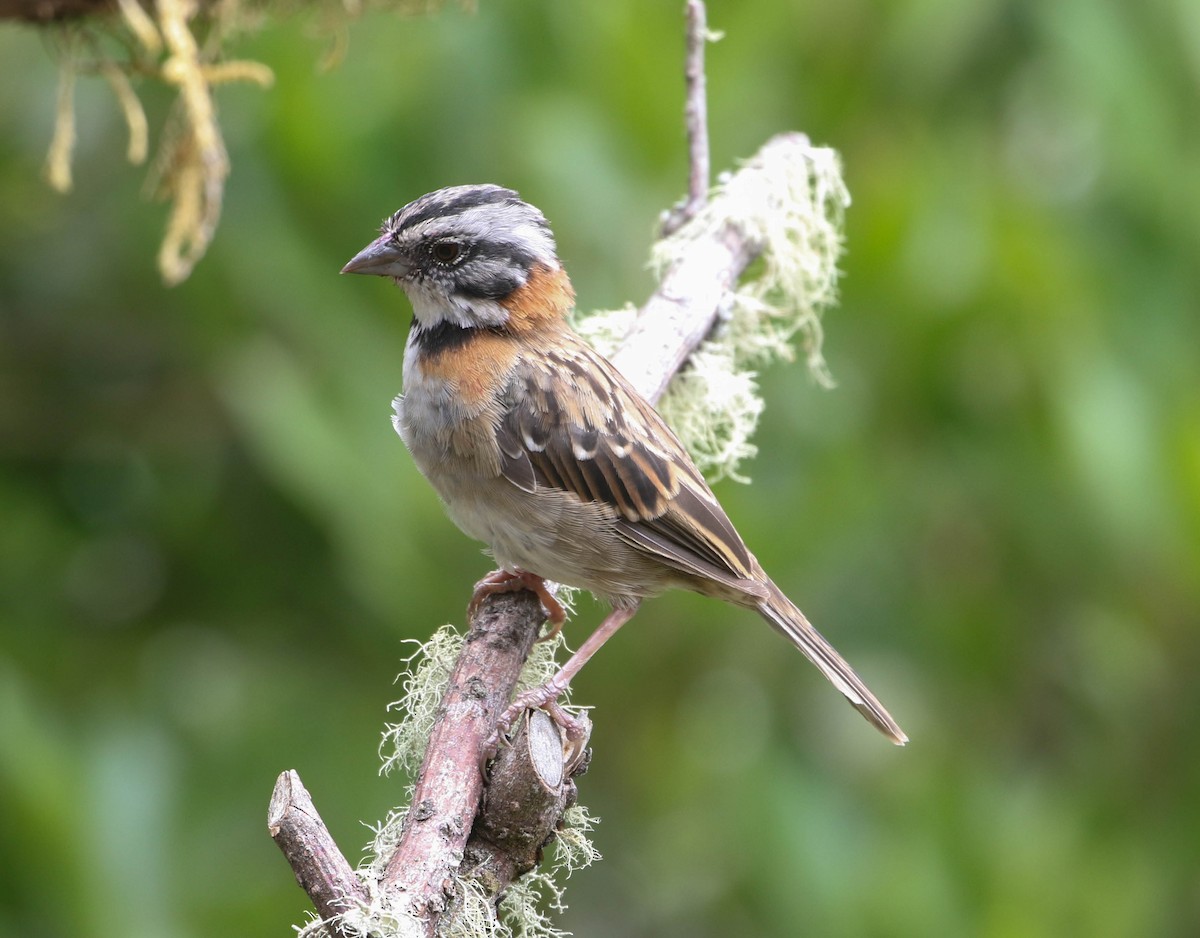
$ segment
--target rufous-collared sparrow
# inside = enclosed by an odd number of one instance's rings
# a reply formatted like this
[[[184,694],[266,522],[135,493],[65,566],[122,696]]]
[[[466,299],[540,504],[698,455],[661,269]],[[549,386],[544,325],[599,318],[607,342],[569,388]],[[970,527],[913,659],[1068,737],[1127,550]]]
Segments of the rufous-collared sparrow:
[[[908,737],[852,669],[769,578],[743,542],[679,440],[655,410],[606,359],[589,347],[566,322],[575,297],[545,216],[511,190],[494,185],[466,185],[437,190],[414,201],[384,221],[381,235],[346,264],[342,272],[388,276],[407,293],[415,313],[404,356],[403,387],[394,422],[418,467],[440,495],[452,520],[468,535],[487,544],[500,570],[478,583],[475,601],[487,592],[529,586],[537,591],[556,625],[563,615],[542,580],[584,588],[612,605],[612,612],[544,688],[519,697],[500,722],[503,729],[523,707],[553,705],[588,658],[636,611],[642,599],[672,588],[687,589],[753,610],[793,642],[876,728],[898,745]]]

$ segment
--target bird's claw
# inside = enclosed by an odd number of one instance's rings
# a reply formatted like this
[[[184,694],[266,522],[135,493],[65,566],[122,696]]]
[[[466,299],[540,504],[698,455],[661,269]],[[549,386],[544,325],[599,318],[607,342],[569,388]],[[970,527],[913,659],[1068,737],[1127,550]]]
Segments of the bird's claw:
[[[511,571],[500,569],[491,572],[475,584],[473,595],[467,609],[468,617],[473,617],[485,597],[499,593],[514,592],[527,589],[534,593],[541,603],[551,628],[547,634],[539,637],[539,641],[550,640],[558,634],[566,618],[565,610],[546,586],[543,578],[526,571]]]
[[[544,685],[520,693],[498,718],[496,729],[484,742],[481,750],[482,762],[484,766],[495,756],[510,730],[520,716],[528,710],[540,709],[545,711],[562,732],[564,749],[564,777],[570,777],[577,773],[586,758],[586,744],[590,735],[590,721],[572,716],[558,703],[558,699],[567,689],[551,680]]]

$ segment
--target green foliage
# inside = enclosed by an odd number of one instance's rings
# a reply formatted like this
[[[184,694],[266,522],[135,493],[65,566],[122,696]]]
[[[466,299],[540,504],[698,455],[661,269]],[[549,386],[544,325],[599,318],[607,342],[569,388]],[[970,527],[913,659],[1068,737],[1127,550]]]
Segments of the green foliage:
[[[840,152],[850,192],[839,306],[826,315],[824,352],[839,387],[825,392],[795,366],[764,369],[753,485],[717,489],[757,557],[864,675],[914,738],[905,751],[886,746],[754,617],[691,596],[654,600],[578,678],[575,700],[593,706],[595,763],[581,784],[606,861],[571,879],[570,910],[556,922],[580,935],[1190,936],[1200,927],[1194,872],[1200,865],[1200,693],[1188,676],[1200,656],[1200,268],[1200,155],[1193,3],[1001,0],[814,4],[712,2],[709,83],[714,167],[728,167],[780,130],[797,129]],[[680,14],[675,4],[494,1],[414,20],[368,13],[338,70],[316,73],[324,47],[301,16],[273,23],[227,52],[273,69],[273,89],[214,88],[231,167],[217,239],[188,282],[167,291],[153,268],[163,209],[138,200],[142,171],[122,165],[126,127],[102,79],[78,78],[74,191],[59,197],[38,179],[53,127],[57,72],[34,30],[0,27],[0,660],[0,935],[171,936],[281,933],[304,901],[262,824],[277,772],[297,768],[346,852],[399,800],[406,780],[377,777],[376,746],[404,646],[460,612],[487,562],[449,523],[389,426],[389,400],[398,391],[407,306],[391,285],[336,277],[385,214],[433,187],[476,180],[512,184],[549,215],[585,309],[642,301],[656,216],[684,191]],[[151,127],[162,127],[171,96],[138,85]],[[586,600],[567,631],[576,646],[600,612]]]

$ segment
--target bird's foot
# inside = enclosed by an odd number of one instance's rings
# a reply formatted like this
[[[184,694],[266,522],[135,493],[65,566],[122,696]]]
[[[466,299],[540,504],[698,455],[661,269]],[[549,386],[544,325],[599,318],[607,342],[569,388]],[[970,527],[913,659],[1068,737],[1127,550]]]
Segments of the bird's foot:
[[[514,572],[501,569],[493,571],[476,583],[472,597],[467,609],[468,617],[473,617],[483,599],[487,596],[499,593],[514,592],[527,589],[533,592],[541,603],[551,627],[548,633],[540,637],[539,641],[551,640],[558,634],[566,618],[565,610],[546,586],[544,578],[528,572],[520,570]]]
[[[528,710],[540,709],[545,711],[562,732],[564,745],[564,763],[567,775],[572,775],[582,761],[590,731],[589,721],[573,717],[558,703],[558,699],[567,689],[553,679],[545,684],[522,692],[515,697],[510,705],[499,717],[495,731],[488,737],[483,746],[484,762],[493,758],[498,750],[501,742],[519,717]]]

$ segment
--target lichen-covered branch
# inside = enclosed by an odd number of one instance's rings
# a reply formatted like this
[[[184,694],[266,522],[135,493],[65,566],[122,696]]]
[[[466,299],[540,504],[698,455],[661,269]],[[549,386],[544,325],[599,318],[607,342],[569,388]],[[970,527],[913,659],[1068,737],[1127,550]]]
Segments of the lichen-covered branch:
[[[741,274],[757,254],[759,247],[734,225],[727,224],[696,239],[687,251],[664,272],[659,287],[641,308],[631,331],[612,357],[613,363],[647,399],[657,402],[674,376],[690,355],[711,332],[720,314],[723,301]]]
[[[426,925],[431,936],[439,915],[450,907],[456,897],[452,886],[475,820],[484,785],[485,742],[495,730],[498,717],[508,705],[544,618],[538,599],[530,592],[491,596],[481,604],[472,620],[464,647],[451,674],[416,783],[400,840],[383,873],[382,891],[404,897],[407,909]]]
[[[631,307],[581,316],[575,325],[588,341],[611,358],[641,391],[657,405],[707,477],[743,479],[738,466],[755,453],[752,437],[763,407],[754,373],[766,363],[794,358],[793,339],[799,336],[811,377],[820,385],[832,384],[822,356],[821,314],[837,299],[838,263],[842,250],[842,217],[849,200],[836,151],[814,145],[801,133],[774,136],[735,173],[722,173],[709,198],[692,219],[655,245],[653,255],[661,286],[640,311]],[[737,278],[750,260],[759,257],[754,276]]]
[[[564,764],[564,750],[559,727],[544,711],[532,711],[518,725],[492,765],[482,804],[466,848],[460,874],[480,884],[484,893],[494,904],[508,886],[541,862],[543,849],[554,836],[565,810],[575,803],[577,793],[573,778],[582,769],[571,761]]]

